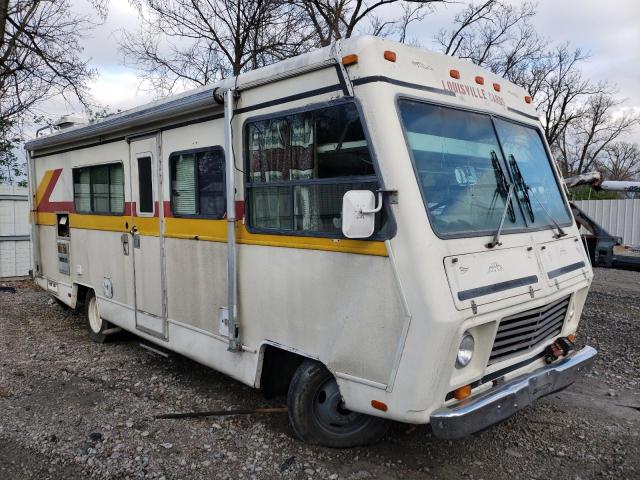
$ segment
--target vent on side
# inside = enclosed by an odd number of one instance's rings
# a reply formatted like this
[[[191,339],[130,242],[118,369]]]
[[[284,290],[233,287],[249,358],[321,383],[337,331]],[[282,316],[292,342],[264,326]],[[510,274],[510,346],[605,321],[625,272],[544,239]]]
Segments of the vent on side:
[[[545,306],[523,312],[504,318],[500,322],[490,357],[489,363],[495,363],[509,356],[535,348],[543,342],[557,335],[561,332],[569,303],[570,297],[566,297]]]

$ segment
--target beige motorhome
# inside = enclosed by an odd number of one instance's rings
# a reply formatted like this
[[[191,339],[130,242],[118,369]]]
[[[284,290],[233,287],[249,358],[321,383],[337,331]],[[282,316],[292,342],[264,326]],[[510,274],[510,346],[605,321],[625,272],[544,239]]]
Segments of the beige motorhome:
[[[304,440],[331,446],[347,446],[377,441],[390,421],[430,423],[439,438],[459,438],[503,420],[544,395],[569,385],[591,364],[596,353],[592,347],[574,348],[574,338],[593,274],[530,98],[524,90],[470,63],[382,39],[365,37],[345,40],[313,52],[88,124],[63,129],[28,142],[36,283],[70,307],[86,309],[89,337],[102,343],[116,329],[123,329],[269,393],[288,393],[289,415],[294,432]]]

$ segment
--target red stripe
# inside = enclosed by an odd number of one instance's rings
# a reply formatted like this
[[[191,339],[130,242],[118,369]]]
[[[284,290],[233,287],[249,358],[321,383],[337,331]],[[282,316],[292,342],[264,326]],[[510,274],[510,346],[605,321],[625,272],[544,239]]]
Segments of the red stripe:
[[[244,215],[245,207],[245,202],[241,200],[235,202],[236,214],[236,219],[240,219],[239,220],[243,219]]]
[[[39,212],[52,212],[61,211],[73,213],[75,212],[75,207],[73,202],[66,201],[54,202],[50,202],[49,199],[62,173],[63,169],[53,170],[52,176],[46,188],[42,198],[36,209]]]

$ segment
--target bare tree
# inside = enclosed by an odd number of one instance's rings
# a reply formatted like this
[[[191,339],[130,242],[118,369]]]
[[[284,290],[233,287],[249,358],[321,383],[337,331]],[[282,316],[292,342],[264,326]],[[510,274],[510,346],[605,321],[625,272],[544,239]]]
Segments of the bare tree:
[[[140,32],[122,32],[120,47],[126,63],[135,66],[149,86],[161,95],[170,93],[178,87],[198,86],[304,52],[312,46],[311,35],[301,11],[292,7],[288,1],[278,0],[135,0],[141,24]]]
[[[488,0],[482,3],[469,3],[465,9],[455,16],[452,30],[441,29],[434,39],[444,54],[469,59],[479,66],[483,66],[498,74],[510,78],[522,64],[539,58],[541,48],[544,44],[531,25],[530,20],[535,15],[536,5],[530,2],[524,2],[518,7],[496,0]]]
[[[569,127],[583,116],[588,108],[587,104],[592,96],[599,96],[612,98],[613,91],[611,87],[603,82],[594,83],[584,78],[579,65],[588,58],[580,49],[570,50],[568,44],[563,44],[552,49],[541,59],[527,75],[527,80],[522,86],[528,90],[532,96],[540,113],[546,138],[550,145],[556,145]]]
[[[610,93],[597,93],[589,97],[585,105],[576,109],[573,120],[569,123],[553,146],[556,154],[556,158],[565,174],[580,174],[594,169],[599,165],[603,165],[607,155],[607,151],[613,144],[634,127],[640,123],[640,117],[628,112],[621,111],[620,107],[623,102],[614,98]]]
[[[599,162],[598,169],[604,173],[607,179],[626,181],[640,178],[640,146],[636,143],[621,141],[610,144],[604,151],[605,157]]]
[[[326,46],[337,40],[350,37],[357,33],[369,33],[381,36],[393,36],[402,41],[406,41],[408,25],[423,18],[429,12],[434,4],[453,3],[446,0],[291,0],[300,7],[310,22],[316,36],[317,44],[321,46]],[[399,5],[403,6],[401,15],[392,15],[392,9],[396,10]]]
[[[26,186],[25,167],[23,161],[19,160],[15,153],[22,138],[16,135],[13,122],[0,119],[0,184],[5,183],[15,183],[20,186]]]
[[[78,100],[85,104],[89,103],[87,83],[96,74],[80,56],[82,51],[80,40],[93,25],[89,18],[72,14],[70,0],[1,0],[0,19],[4,16],[0,49],[0,119],[13,125],[18,117],[27,113],[37,104],[58,94],[68,100]]]
[[[581,49],[570,49],[568,44],[552,45],[537,34],[531,22],[536,12],[536,3],[526,2],[516,7],[501,0],[487,0],[480,3],[470,3],[455,17],[453,28],[439,32],[435,40],[443,53],[468,59],[521,86],[530,93],[540,113],[545,135],[565,173],[576,174],[593,169],[608,147],[638,122],[638,116],[618,113],[622,102],[615,99],[613,87],[604,82],[594,82],[584,77],[580,67],[589,57]]]

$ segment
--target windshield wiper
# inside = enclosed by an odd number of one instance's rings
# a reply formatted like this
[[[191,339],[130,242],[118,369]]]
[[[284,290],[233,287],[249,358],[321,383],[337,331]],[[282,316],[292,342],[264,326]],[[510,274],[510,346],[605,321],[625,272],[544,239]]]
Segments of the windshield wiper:
[[[518,187],[519,190],[522,194],[522,198],[525,202],[525,206],[533,223],[535,219],[532,207],[529,192],[535,193],[525,181],[520,170],[519,166],[516,161],[514,156],[510,153],[509,158],[509,163],[514,178],[514,182]],[[568,235],[560,226],[555,219],[544,205],[538,198],[536,194],[534,198],[558,231],[555,237],[560,238]]]
[[[514,182],[522,196],[522,200],[524,201],[524,205],[531,220],[531,222],[535,222],[535,217],[532,206],[530,198],[528,193],[530,189],[526,183],[522,175],[518,165],[512,153],[509,157],[509,164],[513,176]]]
[[[492,241],[485,245],[488,248],[493,248],[502,245],[500,239],[501,233],[503,228],[506,215],[508,210],[512,210],[511,199],[514,189],[513,183],[509,188],[508,193],[506,197],[506,203],[504,209],[502,213],[501,219],[498,230],[496,232]]]
[[[498,159],[496,152],[492,150],[491,153],[491,159],[496,182],[496,188],[489,208],[488,215],[492,212],[495,207],[498,197],[506,198],[509,190],[509,184],[504,173],[502,166]],[[516,222],[515,212],[511,203],[507,202],[509,216],[512,223]]]
[[[486,245],[487,248],[492,248],[501,245],[500,238],[506,216],[509,212],[509,217],[512,223],[516,222],[515,211],[511,202],[511,198],[513,194],[514,188],[513,184],[509,186],[498,158],[496,152],[492,150],[491,153],[491,159],[494,171],[496,182],[496,189],[490,205],[489,213],[492,212],[499,196],[505,199],[505,205],[501,217],[499,227],[494,236],[493,240]]]

